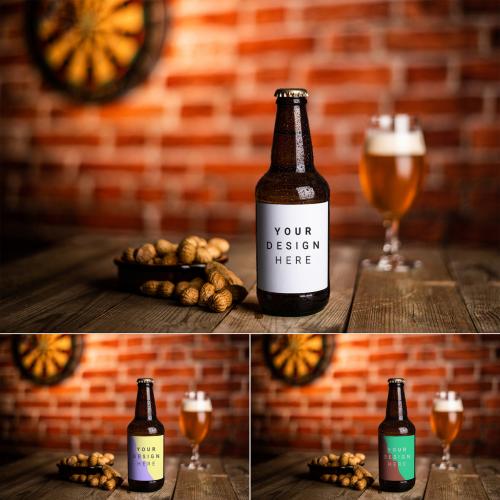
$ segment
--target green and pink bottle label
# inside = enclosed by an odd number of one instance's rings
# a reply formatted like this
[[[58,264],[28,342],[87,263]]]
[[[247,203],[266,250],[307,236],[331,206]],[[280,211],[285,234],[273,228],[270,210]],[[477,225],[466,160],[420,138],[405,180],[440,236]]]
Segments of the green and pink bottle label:
[[[415,476],[415,436],[385,436],[379,435],[379,463],[380,475],[383,480],[390,481],[404,481],[413,479]]]
[[[128,477],[133,480],[140,481],[150,481],[162,479],[164,476],[164,435],[159,436],[129,436],[128,441]]]

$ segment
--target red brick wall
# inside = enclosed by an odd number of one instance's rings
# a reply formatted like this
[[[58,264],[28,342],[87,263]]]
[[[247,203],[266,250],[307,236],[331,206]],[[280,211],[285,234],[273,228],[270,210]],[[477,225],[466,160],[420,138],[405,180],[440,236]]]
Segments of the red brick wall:
[[[309,109],[317,165],[332,187],[334,237],[381,237],[380,219],[364,200],[356,177],[361,135],[369,113],[403,111],[420,114],[427,138],[430,167],[423,192],[402,225],[403,237],[424,240],[498,241],[500,122],[500,13],[497,2],[485,0],[355,0],[285,0],[219,1],[171,0],[171,27],[161,59],[148,82],[111,106],[75,106],[45,86],[30,63],[22,38],[20,0],[3,1],[0,25],[0,67],[1,145],[4,150],[4,203],[17,228],[21,222],[69,227],[134,229],[155,232],[167,229],[236,233],[252,231],[254,217],[253,187],[268,165],[274,117],[273,90],[279,86],[306,86],[311,94]]]
[[[385,414],[388,377],[403,376],[406,380],[405,391],[409,415],[417,430],[417,452],[422,453],[440,453],[439,441],[432,434],[429,421],[432,398],[436,391],[446,389],[460,391],[465,407],[463,428],[452,446],[452,453],[467,455],[498,455],[500,440],[498,429],[500,422],[500,339],[497,335],[336,335],[333,357],[324,375],[309,385],[299,388],[293,388],[271,378],[269,371],[263,362],[261,338],[252,336],[252,453],[259,454],[291,449],[332,450],[377,450],[377,429]]]
[[[154,388],[158,417],[165,426],[166,436],[166,453],[189,453],[189,445],[180,433],[178,423],[179,406],[184,392],[192,387],[207,391],[212,400],[214,408],[211,432],[201,446],[202,453],[248,456],[248,335],[86,335],[83,359],[72,377],[53,387],[38,387],[20,377],[12,362],[10,336],[0,336],[0,378],[2,388],[0,398],[0,437],[3,445],[22,447],[35,446],[49,448],[97,450],[126,450],[126,429],[134,414],[138,377],[151,376],[155,378]]]

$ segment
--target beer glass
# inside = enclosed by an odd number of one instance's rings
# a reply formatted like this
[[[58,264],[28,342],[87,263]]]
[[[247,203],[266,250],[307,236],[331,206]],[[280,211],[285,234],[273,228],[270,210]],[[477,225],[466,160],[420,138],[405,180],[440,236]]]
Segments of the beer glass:
[[[420,189],[424,174],[426,149],[423,134],[415,117],[403,114],[392,115],[383,115],[372,117],[371,122],[366,131],[363,152],[360,162],[359,173],[362,190],[369,203],[379,211],[383,218],[383,223],[386,230],[382,256],[374,260],[366,259],[362,265],[384,271],[407,271],[421,265],[420,261],[407,260],[399,254],[400,242],[398,235],[400,220],[409,209]]]
[[[458,469],[459,465],[451,463],[450,454],[450,448],[451,444],[458,434],[461,428],[463,419],[463,404],[461,399],[457,393],[453,391],[442,391],[435,395],[433,402],[431,417],[431,425],[433,433],[441,440],[443,451],[441,462],[438,464],[433,464],[433,467],[444,470],[453,470]]]
[[[200,462],[199,445],[205,439],[210,427],[212,415],[212,404],[210,398],[202,391],[190,391],[185,394],[182,401],[179,422],[181,433],[189,440],[192,450],[190,462],[182,466],[192,470],[201,470],[205,469],[209,466]]]

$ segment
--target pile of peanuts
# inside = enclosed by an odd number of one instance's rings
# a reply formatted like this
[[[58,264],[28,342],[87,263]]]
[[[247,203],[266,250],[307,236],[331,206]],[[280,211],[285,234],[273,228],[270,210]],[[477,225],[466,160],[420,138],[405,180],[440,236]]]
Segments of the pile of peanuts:
[[[367,469],[362,466],[366,457],[361,453],[345,452],[339,455],[333,453],[312,459],[310,464],[325,467],[349,467],[352,471],[335,473],[331,474],[327,473],[320,476],[321,481],[362,491],[372,484],[374,480],[373,476]]]
[[[118,471],[111,467],[114,462],[114,455],[110,453],[93,452],[92,454],[88,455],[81,453],[64,458],[59,461],[59,465],[65,465],[71,467],[89,467],[102,466],[102,472],[91,474],[83,474],[79,473],[71,474],[68,479],[73,482],[81,483],[93,487],[98,487],[105,490],[112,491],[123,482],[123,478]]]
[[[173,243],[164,239],[160,239],[154,243],[146,243],[138,248],[127,248],[123,253],[121,259],[124,262],[132,262],[150,265],[168,265],[202,263],[205,264],[213,261],[228,253],[230,248],[229,242],[225,239],[217,237],[211,238],[208,241],[204,238],[195,235],[191,235],[182,239],[179,244]]]
[[[203,307],[208,307],[211,311],[220,313],[225,311],[234,303],[240,302],[246,297],[247,293],[242,281],[237,275],[221,263],[215,262],[211,262],[206,265],[205,272],[205,279],[198,277],[190,281],[181,281],[175,284],[170,281],[155,281],[151,280],[146,282],[139,288],[144,295],[167,298],[176,298],[183,306],[192,306],[197,305]]]

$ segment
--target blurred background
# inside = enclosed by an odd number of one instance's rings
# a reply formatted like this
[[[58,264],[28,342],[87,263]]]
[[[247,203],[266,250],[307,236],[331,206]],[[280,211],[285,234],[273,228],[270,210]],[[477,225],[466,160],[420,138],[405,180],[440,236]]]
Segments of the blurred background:
[[[85,231],[123,231],[155,235],[168,230],[252,235],[254,224],[254,186],[269,164],[275,108],[273,91],[280,86],[304,86],[310,91],[309,112],[317,167],[332,188],[332,238],[382,238],[381,219],[363,198],[356,173],[364,127],[373,112],[408,112],[420,116],[427,142],[429,166],[423,191],[402,224],[402,240],[493,244],[499,242],[500,144],[500,10],[498,2],[487,0],[247,0],[167,0],[169,22],[159,58],[148,77],[124,95],[106,104],[78,104],[46,83],[32,61],[24,29],[24,1],[3,0],[0,19],[0,104],[1,198],[4,259],[27,252],[68,235]],[[113,46],[127,55],[128,45],[117,40]]]
[[[200,449],[202,455],[220,455],[248,458],[248,420],[249,416],[248,377],[248,335],[107,335],[91,334],[83,336],[83,355],[73,374],[58,384],[50,387],[43,387],[21,377],[13,361],[10,335],[0,335],[0,377],[2,388],[0,399],[0,449],[2,453],[2,462],[12,460],[37,449],[49,449],[69,451],[126,451],[127,425],[134,417],[137,388],[136,379],[145,376],[155,378],[154,391],[158,418],[165,426],[165,455],[180,454],[187,456],[190,450],[189,443],[180,433],[178,422],[181,401],[185,391],[194,389],[206,391],[212,400],[213,408],[212,426]]]
[[[377,427],[385,417],[388,386],[387,378],[399,376],[406,378],[405,391],[409,418],[416,425],[416,453],[441,456],[440,441],[431,433],[430,418],[434,394],[442,389],[458,391],[464,403],[464,417],[462,429],[451,447],[451,455],[474,456],[497,456],[499,447],[500,403],[500,338],[496,335],[331,335],[334,349],[324,374],[309,384],[301,387],[292,387],[273,377],[263,358],[262,336],[252,335],[252,464],[257,463],[280,453],[293,450],[322,452],[365,451],[377,453]]]

